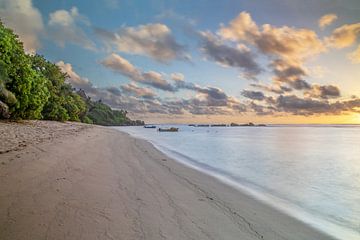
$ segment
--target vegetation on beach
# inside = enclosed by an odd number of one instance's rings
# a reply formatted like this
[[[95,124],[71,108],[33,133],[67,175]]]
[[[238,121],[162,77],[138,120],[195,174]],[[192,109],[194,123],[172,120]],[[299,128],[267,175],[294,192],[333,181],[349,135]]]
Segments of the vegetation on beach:
[[[38,55],[30,55],[25,53],[22,42],[18,38],[11,29],[5,27],[0,20],[0,118],[18,119],[40,119],[62,121],[78,121],[103,125],[142,125],[143,121],[132,121],[126,116],[127,112],[123,110],[114,110],[100,101],[93,102],[83,91],[76,91],[70,84],[66,83],[67,74],[61,72],[60,68],[43,57]]]
[[[85,101],[87,108],[87,113],[84,118],[82,122],[91,123],[107,126],[122,125],[144,125],[144,122],[139,120],[132,120],[127,117],[127,111],[123,110],[115,110],[111,109],[108,105],[104,104],[101,100],[95,102],[90,99],[83,90],[80,90],[76,93]]]

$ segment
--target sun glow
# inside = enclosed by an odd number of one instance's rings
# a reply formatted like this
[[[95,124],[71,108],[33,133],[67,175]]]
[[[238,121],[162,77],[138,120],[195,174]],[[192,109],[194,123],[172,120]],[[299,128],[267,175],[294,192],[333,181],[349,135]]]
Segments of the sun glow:
[[[360,113],[358,113],[354,114],[354,117],[353,117],[355,125],[356,124],[360,124]]]

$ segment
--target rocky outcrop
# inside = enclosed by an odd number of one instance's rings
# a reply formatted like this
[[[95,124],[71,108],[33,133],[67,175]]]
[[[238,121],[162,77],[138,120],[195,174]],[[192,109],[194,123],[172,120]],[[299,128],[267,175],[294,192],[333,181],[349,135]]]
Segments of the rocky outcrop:
[[[0,99],[0,118],[4,118],[6,119],[10,117],[9,109],[7,105],[8,104],[3,103]]]

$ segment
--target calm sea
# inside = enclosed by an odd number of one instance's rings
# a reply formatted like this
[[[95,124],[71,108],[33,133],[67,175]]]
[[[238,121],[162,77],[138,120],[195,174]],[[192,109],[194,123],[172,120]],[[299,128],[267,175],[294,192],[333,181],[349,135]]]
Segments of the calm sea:
[[[193,127],[178,125],[180,129],[178,133],[159,132],[154,129],[146,129],[142,127],[120,127],[116,128],[134,136],[148,140],[159,149],[174,158],[220,179],[287,213],[307,223],[340,239],[360,239],[360,126],[327,125],[317,126],[306,125],[294,126],[284,125],[260,127]]]

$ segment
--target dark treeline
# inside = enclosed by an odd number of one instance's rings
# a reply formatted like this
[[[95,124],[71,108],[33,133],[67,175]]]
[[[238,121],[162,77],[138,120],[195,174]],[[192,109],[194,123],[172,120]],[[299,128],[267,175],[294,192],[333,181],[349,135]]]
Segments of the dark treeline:
[[[12,30],[5,27],[0,20],[0,118],[17,120],[24,119],[40,119],[60,121],[78,121],[103,125],[140,125],[145,124],[141,121],[132,121],[126,116],[128,112],[121,110],[113,110],[108,106],[100,101],[94,102],[81,90],[76,92],[71,85],[65,82],[67,75],[61,71],[59,67],[52,63],[46,60],[43,56],[26,54],[22,43]]]

